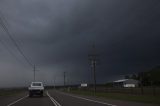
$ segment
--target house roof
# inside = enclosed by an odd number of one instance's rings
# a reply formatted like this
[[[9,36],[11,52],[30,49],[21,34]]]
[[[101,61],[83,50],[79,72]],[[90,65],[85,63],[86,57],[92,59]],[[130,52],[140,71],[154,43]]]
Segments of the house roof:
[[[132,79],[121,79],[120,80],[112,81],[115,83],[126,82],[130,81],[128,82],[138,82],[138,80]]]
[[[129,80],[127,79],[123,79],[114,81],[115,82],[123,82]]]

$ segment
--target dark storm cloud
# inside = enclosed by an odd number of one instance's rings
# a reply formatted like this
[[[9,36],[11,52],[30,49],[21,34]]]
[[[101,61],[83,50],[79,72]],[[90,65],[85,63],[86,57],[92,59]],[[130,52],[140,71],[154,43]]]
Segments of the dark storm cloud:
[[[37,76],[39,80],[45,80],[46,83],[50,83],[56,75],[57,84],[61,84],[63,79],[62,74],[65,70],[68,74],[68,83],[91,82],[91,72],[88,59],[88,53],[90,53],[91,46],[94,42],[100,59],[97,69],[97,76],[98,82],[106,82],[109,80],[113,80],[118,78],[125,74],[135,73],[159,64],[160,55],[159,54],[160,42],[159,44],[160,11],[160,2],[157,0],[152,1],[148,0],[143,1],[135,0],[97,0],[89,0],[85,1],[79,0],[40,0],[15,0],[11,1],[7,0],[2,0],[0,3],[1,10],[7,20],[9,28],[15,36],[16,40],[18,40],[20,46],[33,63],[37,64],[41,71],[39,71]],[[18,75],[23,75],[24,71],[26,75],[25,81],[28,82],[32,80],[32,73],[29,68],[25,68],[19,63],[15,61],[11,55],[12,59],[4,55],[5,54],[0,53],[1,58],[3,56],[3,60],[9,60],[9,62],[5,62],[1,61],[1,63],[12,68],[6,69],[8,68],[3,67],[4,70],[12,70],[14,73],[13,77],[7,80],[9,84],[13,78],[14,80],[15,85],[24,85],[15,78]],[[14,52],[23,64],[26,64],[23,59],[14,48],[11,42],[7,45],[11,46]],[[5,42],[7,37],[1,36]],[[5,71],[1,71],[4,75],[8,75]],[[5,35],[2,31],[1,35]],[[12,69],[14,65],[16,69]]]

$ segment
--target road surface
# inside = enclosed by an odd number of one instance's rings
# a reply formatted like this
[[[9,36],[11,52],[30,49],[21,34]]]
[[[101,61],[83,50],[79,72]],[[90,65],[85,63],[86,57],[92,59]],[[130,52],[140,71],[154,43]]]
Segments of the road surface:
[[[26,92],[12,96],[6,97],[0,97],[0,106],[157,106],[155,105],[145,104],[141,103],[127,102],[122,101],[114,100],[99,99],[94,97],[82,96],[76,95],[65,93],[58,91],[52,90],[48,90],[50,91],[45,91],[44,97],[35,96],[35,97],[30,98]]]

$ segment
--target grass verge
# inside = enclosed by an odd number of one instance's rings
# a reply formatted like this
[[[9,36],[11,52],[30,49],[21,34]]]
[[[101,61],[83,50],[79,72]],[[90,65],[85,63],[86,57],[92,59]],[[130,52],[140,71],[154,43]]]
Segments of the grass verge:
[[[25,90],[17,89],[0,89],[0,96],[10,96],[15,95],[22,92],[23,91]]]
[[[114,93],[98,93],[100,92],[96,93],[96,97],[98,97],[110,99],[122,100],[127,101],[139,102],[146,103],[156,104],[160,104],[160,96],[152,96],[146,95],[148,96],[144,95],[134,95],[128,94]],[[72,90],[68,93],[78,94],[81,95],[94,96],[93,92],[87,91],[76,90]]]

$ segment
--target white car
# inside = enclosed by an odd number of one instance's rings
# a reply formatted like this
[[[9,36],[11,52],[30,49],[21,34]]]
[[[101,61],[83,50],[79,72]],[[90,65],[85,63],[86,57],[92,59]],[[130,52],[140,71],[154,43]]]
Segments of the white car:
[[[41,82],[32,82],[29,88],[28,87],[29,93],[29,97],[32,97],[34,95],[38,95],[43,96],[44,88],[43,83]]]

